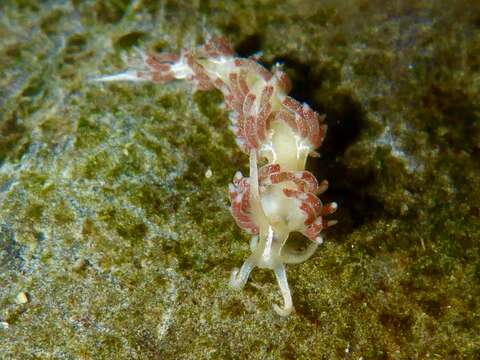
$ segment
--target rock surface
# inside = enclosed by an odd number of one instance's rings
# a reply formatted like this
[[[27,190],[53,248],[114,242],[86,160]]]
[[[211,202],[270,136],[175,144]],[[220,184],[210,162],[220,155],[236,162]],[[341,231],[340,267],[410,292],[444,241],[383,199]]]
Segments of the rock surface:
[[[25,0],[6,0],[0,7],[0,359],[402,359],[413,358],[472,359],[480,357],[480,56],[480,7],[477,1],[391,1],[185,1],[50,1],[41,6]],[[240,265],[248,253],[248,238],[235,225],[228,212],[227,185],[236,170],[246,171],[248,158],[236,148],[219,92],[191,93],[189,86],[180,82],[159,86],[127,83],[95,84],[91,78],[125,69],[119,56],[137,46],[152,51],[174,51],[202,43],[206,32],[226,36],[243,57],[262,50],[264,65],[282,62],[293,83],[292,95],[327,116],[329,127],[321,158],[310,161],[309,167],[320,179],[327,178],[332,186],[323,199],[339,202],[338,226],[328,231],[326,244],[308,262],[287,268],[297,313],[282,319],[272,309],[273,303],[282,301],[271,272],[256,269],[244,290],[236,293],[227,286],[231,269]]]

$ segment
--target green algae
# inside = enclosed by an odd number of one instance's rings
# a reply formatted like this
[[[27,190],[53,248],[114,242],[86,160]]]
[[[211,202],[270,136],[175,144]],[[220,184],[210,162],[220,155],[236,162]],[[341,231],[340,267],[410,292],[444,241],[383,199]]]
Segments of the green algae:
[[[0,357],[8,359],[93,359],[310,358],[337,359],[479,358],[480,307],[480,192],[479,7],[474,1],[305,1],[78,1],[44,4],[13,0],[0,5],[0,284]],[[327,242],[307,263],[287,268],[297,313],[287,319],[279,318],[270,306],[281,299],[271,271],[255,270],[243,292],[228,289],[229,272],[248,256],[248,238],[236,227],[228,211],[227,184],[237,169],[247,173],[248,158],[236,147],[219,91],[191,93],[189,86],[179,82],[160,86],[145,84],[95,84],[88,79],[124,69],[120,56],[137,46],[154,51],[174,51],[203,42],[206,31],[226,36],[243,56],[262,50],[265,65],[281,62],[293,81],[293,96],[326,114],[329,130],[319,159],[309,159],[309,166],[319,179],[327,178],[332,185],[322,199],[339,202],[338,225],[327,233]],[[29,303],[19,305],[15,300],[19,291],[28,293]],[[291,246],[305,246],[304,239],[295,239]]]

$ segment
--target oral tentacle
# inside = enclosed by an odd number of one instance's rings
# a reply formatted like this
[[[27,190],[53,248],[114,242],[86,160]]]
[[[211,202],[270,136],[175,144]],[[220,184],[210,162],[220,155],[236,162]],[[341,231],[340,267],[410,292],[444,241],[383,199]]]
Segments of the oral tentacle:
[[[292,311],[294,311],[293,303],[290,289],[288,283],[285,266],[283,264],[279,264],[274,270],[275,275],[283,297],[284,303],[283,307],[280,307],[276,304],[273,305],[274,310],[281,316],[286,316],[290,315]]]
[[[249,276],[251,272],[255,266],[255,260],[252,254],[243,264],[240,270],[236,269],[232,270],[230,281],[230,285],[232,288],[239,289],[243,288],[248,280]]]

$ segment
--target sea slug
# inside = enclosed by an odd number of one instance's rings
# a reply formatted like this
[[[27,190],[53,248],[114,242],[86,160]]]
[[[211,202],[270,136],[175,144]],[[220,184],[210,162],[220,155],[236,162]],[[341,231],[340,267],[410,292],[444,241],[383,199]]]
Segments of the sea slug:
[[[323,241],[320,232],[337,222],[323,218],[337,210],[337,203],[323,204],[317,196],[325,191],[329,184],[325,181],[318,183],[313,174],[304,169],[308,155],[318,155],[315,151],[323,141],[327,127],[323,122],[324,118],[316,113],[306,103],[302,104],[287,95],[291,86],[288,76],[276,65],[271,72],[258,63],[256,57],[238,58],[225,38],[215,37],[209,39],[204,45],[192,50],[183,50],[180,56],[168,53],[151,55],[140,52],[139,58],[130,63],[131,69],[122,73],[98,78],[97,81],[112,81],[125,80],[163,83],[176,79],[184,79],[192,83],[197,90],[207,90],[216,88],[223,93],[226,105],[230,112],[231,130],[235,133],[237,145],[249,156],[250,173],[248,178],[237,171],[229,188],[231,202],[231,213],[237,224],[252,236],[250,244],[251,254],[240,268],[233,270],[230,281],[231,287],[241,289],[245,284],[253,267],[273,269],[284,300],[284,306],[273,305],[277,313],[284,316],[290,314],[294,309],[285,269],[285,264],[302,262],[308,259]],[[293,251],[284,246],[291,232],[300,232],[312,241],[303,252]],[[259,167],[261,161],[267,162]]]

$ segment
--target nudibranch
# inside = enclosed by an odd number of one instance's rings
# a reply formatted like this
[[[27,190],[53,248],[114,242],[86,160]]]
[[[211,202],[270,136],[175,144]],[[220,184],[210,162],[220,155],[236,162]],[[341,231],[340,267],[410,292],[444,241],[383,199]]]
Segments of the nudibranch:
[[[313,174],[305,170],[307,157],[319,155],[314,151],[322,144],[327,127],[324,123],[324,117],[320,116],[306,104],[302,104],[287,95],[291,87],[288,77],[277,64],[271,72],[257,62],[257,57],[239,58],[225,39],[217,37],[209,39],[203,46],[190,50],[184,49],[179,56],[174,54],[145,54],[140,52],[138,59],[129,62],[131,69],[119,74],[101,77],[97,81],[114,81],[125,80],[163,83],[177,79],[183,79],[192,83],[197,90],[219,89],[224,96],[226,106],[230,111],[231,130],[235,133],[237,145],[249,156],[250,175],[246,178],[238,171],[229,187],[231,213],[238,226],[252,236],[250,244],[251,254],[239,269],[234,269],[231,275],[230,284],[233,288],[240,289],[245,285],[254,267],[271,269],[275,273],[284,301],[283,307],[273,305],[276,312],[284,317],[294,310],[284,264],[303,262],[313,255],[319,244],[323,242],[320,232],[337,222],[324,219],[338,208],[336,203],[322,204],[318,196],[329,187],[326,181],[318,183]],[[290,250],[284,245],[292,232],[299,232],[312,241],[302,252]]]

